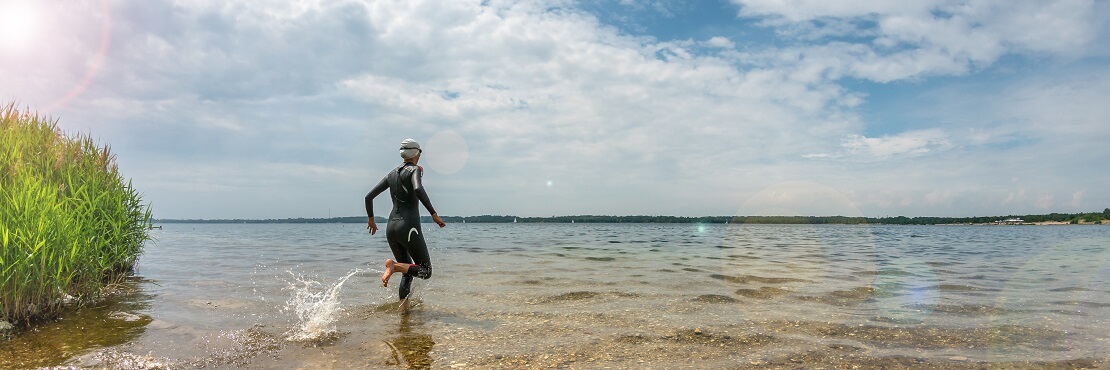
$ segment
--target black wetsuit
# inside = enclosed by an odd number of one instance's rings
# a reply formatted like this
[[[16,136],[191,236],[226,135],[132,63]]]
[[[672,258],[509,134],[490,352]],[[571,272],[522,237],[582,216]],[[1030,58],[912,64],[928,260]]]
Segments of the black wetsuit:
[[[365,197],[365,205],[367,213],[370,218],[374,217],[372,200],[378,195],[389,188],[393,204],[386,228],[386,239],[396,262],[413,264],[403,276],[399,289],[399,298],[404,299],[408,296],[413,276],[427,280],[431,275],[431,263],[426,244],[422,234],[417,200],[423,204],[430,214],[436,213],[422,184],[422,167],[406,162],[388,173]]]

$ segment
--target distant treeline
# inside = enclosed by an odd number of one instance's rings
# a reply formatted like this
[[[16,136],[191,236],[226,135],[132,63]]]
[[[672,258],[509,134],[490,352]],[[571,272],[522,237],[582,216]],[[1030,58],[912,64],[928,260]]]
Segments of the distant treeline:
[[[1039,215],[1020,215],[965,217],[908,217],[902,216],[877,218],[865,217],[830,216],[714,216],[692,217],[668,216],[608,216],[590,215],[539,217],[520,217],[508,215],[455,216],[443,216],[443,221],[450,223],[643,223],[769,224],[883,224],[906,225],[963,224],[985,224],[1007,219],[1019,218],[1028,223],[1041,222],[1100,223],[1104,220],[1110,220],[1110,207],[1101,212],[1083,213],[1055,213]],[[366,216],[354,216],[350,217],[265,219],[225,219],[205,220],[155,219],[156,223],[366,223]],[[432,223],[430,216],[421,216],[421,222]],[[377,223],[386,223],[385,218],[375,217]]]
[[[1110,220],[1110,208],[1106,208],[1103,212],[1079,213],[1055,213],[1036,215],[1014,215],[955,218],[945,217],[918,217],[910,218],[902,216],[882,218],[868,218],[868,223],[883,224],[900,224],[915,225],[938,224],[985,224],[1007,219],[1020,219],[1025,223],[1048,222],[1087,223],[1101,223],[1105,220]]]

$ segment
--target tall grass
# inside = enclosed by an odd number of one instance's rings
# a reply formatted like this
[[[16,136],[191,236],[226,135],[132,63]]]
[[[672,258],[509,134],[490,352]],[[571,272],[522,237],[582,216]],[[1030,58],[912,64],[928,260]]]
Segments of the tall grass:
[[[98,147],[88,135],[66,136],[57,127],[57,122],[26,110],[21,113],[13,102],[0,107],[0,246],[0,319],[22,324],[36,318],[48,318],[57,314],[63,306],[73,302],[89,302],[98,298],[106,285],[117,283],[129,273],[142,250],[151,218],[150,208],[141,204],[141,197],[133,187],[120,176],[109,146]]]

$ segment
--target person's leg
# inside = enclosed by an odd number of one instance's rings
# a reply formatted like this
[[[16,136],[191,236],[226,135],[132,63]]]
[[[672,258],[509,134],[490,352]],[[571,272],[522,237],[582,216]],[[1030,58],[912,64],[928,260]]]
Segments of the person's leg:
[[[430,279],[432,267],[426,243],[421,234],[415,236],[405,244],[405,248],[407,255],[410,259],[412,265],[406,266],[405,276],[414,276],[423,279]]]
[[[404,274],[401,277],[401,287],[397,287],[397,297],[401,297],[401,312],[408,312],[408,293],[412,292],[412,288],[413,278],[410,274]]]
[[[407,276],[403,276],[401,285],[406,293],[406,298],[402,298],[399,302],[399,311],[404,314],[408,314],[410,307],[410,300],[407,296],[412,278]]]
[[[418,233],[414,233],[412,238],[403,243],[407,254],[413,262],[412,264],[406,264],[394,263],[394,270],[403,274],[401,283],[399,289],[399,297],[401,304],[400,308],[402,312],[407,312],[409,307],[409,299],[413,278],[418,277],[424,279],[428,279],[431,275],[431,266],[426,244],[422,236]]]
[[[391,241],[390,245],[397,260],[387,259],[385,262],[386,269],[382,277],[384,287],[387,283],[391,275],[396,272],[400,272],[410,280],[413,276],[425,279],[431,278],[431,264],[426,245],[422,237],[417,237],[405,245],[402,243],[398,243],[396,248]]]
[[[407,273],[409,265],[413,262],[406,249],[396,236],[399,234],[387,226],[387,242],[395,258],[385,260],[385,270],[382,276],[383,287],[388,286],[388,282],[392,274],[395,272]]]

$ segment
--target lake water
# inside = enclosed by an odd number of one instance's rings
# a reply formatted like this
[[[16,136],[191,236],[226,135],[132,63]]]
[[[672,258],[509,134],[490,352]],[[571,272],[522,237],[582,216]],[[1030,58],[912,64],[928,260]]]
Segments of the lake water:
[[[398,312],[395,276],[388,289],[380,286],[382,262],[391,256],[382,233],[371,237],[361,224],[165,224],[148,243],[134,279],[120,287],[118,296],[0,344],[0,367],[191,368],[682,368],[815,367],[862,368],[1104,367],[1110,357],[1110,226],[907,226],[608,224],[451,224],[446,228],[423,225],[435,269],[432,279],[415,283],[414,308],[405,316]]]

